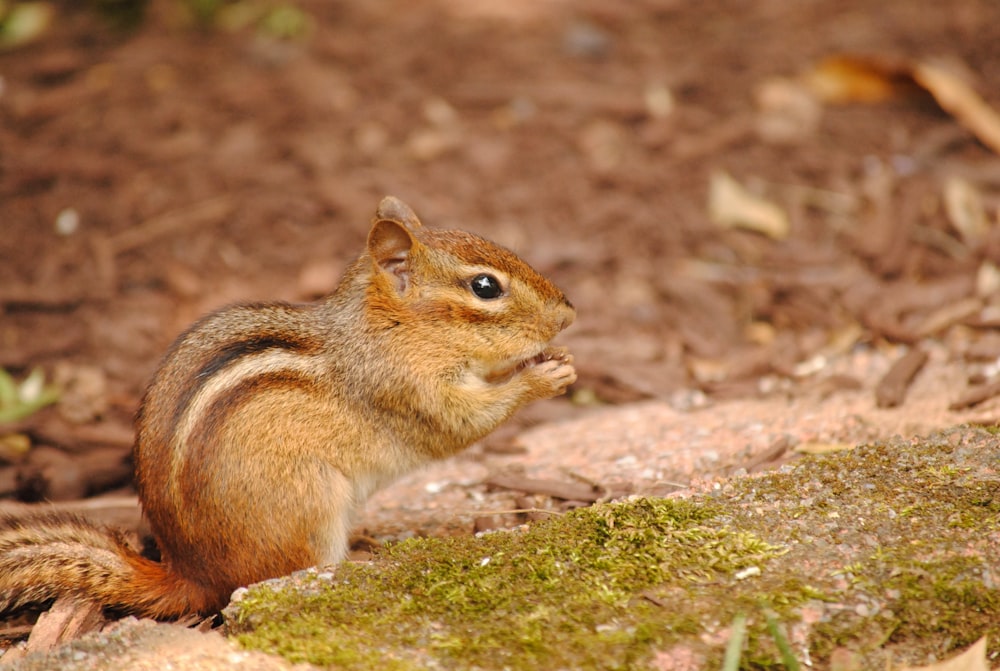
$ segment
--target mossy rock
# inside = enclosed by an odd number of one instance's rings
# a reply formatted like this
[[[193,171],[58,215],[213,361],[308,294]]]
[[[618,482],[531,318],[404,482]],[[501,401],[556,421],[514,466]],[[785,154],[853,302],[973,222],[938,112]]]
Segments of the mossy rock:
[[[985,431],[966,428],[926,439],[865,446],[840,454],[806,459],[767,476],[736,479],[687,499],[640,498],[578,510],[520,530],[473,537],[410,540],[387,547],[373,563],[345,563],[325,573],[310,571],[253,587],[226,610],[229,631],[245,646],[335,668],[594,669],[657,668],[664,659],[684,655],[707,668],[719,668],[733,617],[748,615],[749,628],[740,668],[784,668],[775,635],[766,625],[770,617],[800,659],[828,669],[831,655],[852,659],[863,668],[884,668],[887,659],[917,663],[944,656],[986,634],[1000,642],[999,554],[1000,486],[997,437]]]

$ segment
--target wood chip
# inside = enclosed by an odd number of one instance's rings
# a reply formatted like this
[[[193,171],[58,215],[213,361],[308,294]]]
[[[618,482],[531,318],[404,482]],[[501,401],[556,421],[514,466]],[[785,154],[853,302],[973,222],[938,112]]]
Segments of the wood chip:
[[[128,424],[111,420],[93,424],[74,425],[59,417],[33,415],[27,418],[6,426],[6,430],[25,433],[30,436],[35,444],[43,444],[56,446],[69,453],[84,453],[96,448],[114,448],[127,451],[132,448],[135,436],[134,429]]]
[[[490,515],[481,515],[474,518],[473,523],[473,532],[477,533],[510,527],[511,525],[502,514],[492,514]]]
[[[862,313],[862,322],[878,335],[899,342],[915,342],[924,336],[917,329],[937,328],[949,320],[968,314],[968,308],[964,301],[975,292],[974,278],[965,273],[932,281],[902,281],[885,284],[877,294],[859,296],[864,302],[857,307]],[[955,315],[948,310],[944,313],[933,314],[948,304],[961,304],[961,314]],[[904,323],[903,315],[908,315]]]
[[[791,446],[791,439],[787,436],[779,436],[767,450],[757,455],[745,466],[748,473],[753,473],[765,470],[786,455]]]
[[[883,408],[895,407],[901,404],[914,378],[927,362],[928,354],[922,350],[914,348],[898,359],[878,383],[875,391],[876,403],[878,407]]]
[[[965,360],[988,362],[1000,358],[1000,333],[991,331],[984,334],[975,341],[969,344],[964,354]]]
[[[25,651],[29,653],[49,650],[60,644],[74,640],[87,633],[98,629],[105,623],[101,608],[96,602],[61,598],[55,602],[50,610],[40,615],[29,637]]]
[[[111,489],[128,483],[132,476],[132,468],[128,459],[129,451],[118,448],[99,448],[76,455],[71,455],[62,450],[42,445],[37,447],[30,452],[26,461],[20,465],[19,477],[21,498],[25,500],[38,500],[59,501],[74,500]]]
[[[953,411],[967,409],[1000,395],[1000,380],[996,380],[990,383],[970,388],[957,399],[949,405],[949,409]]]
[[[957,323],[961,322],[979,313],[983,307],[981,299],[974,297],[970,297],[951,303],[945,304],[923,317],[913,330],[918,338],[922,338],[934,335]]]

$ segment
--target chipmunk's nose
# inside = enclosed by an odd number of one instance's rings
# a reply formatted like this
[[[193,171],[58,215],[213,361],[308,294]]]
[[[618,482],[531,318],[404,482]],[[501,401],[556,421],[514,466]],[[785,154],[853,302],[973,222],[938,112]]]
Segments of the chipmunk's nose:
[[[557,318],[559,326],[559,332],[565,329],[575,321],[576,311],[569,299],[564,296],[563,297],[558,309]]]

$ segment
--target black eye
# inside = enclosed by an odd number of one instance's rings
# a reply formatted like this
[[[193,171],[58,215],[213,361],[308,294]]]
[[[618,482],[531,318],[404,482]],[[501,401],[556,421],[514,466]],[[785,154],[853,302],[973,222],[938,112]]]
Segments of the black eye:
[[[500,283],[494,276],[486,274],[479,274],[474,277],[471,282],[471,289],[476,296],[482,299],[495,299],[502,295],[502,289]]]

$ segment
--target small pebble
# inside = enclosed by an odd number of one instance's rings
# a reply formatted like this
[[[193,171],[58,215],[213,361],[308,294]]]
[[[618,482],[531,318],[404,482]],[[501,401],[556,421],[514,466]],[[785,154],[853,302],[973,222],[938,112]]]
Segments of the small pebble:
[[[68,236],[76,233],[79,228],[80,222],[80,217],[78,212],[73,208],[66,208],[59,212],[56,218],[55,227],[57,233],[64,236]]]

